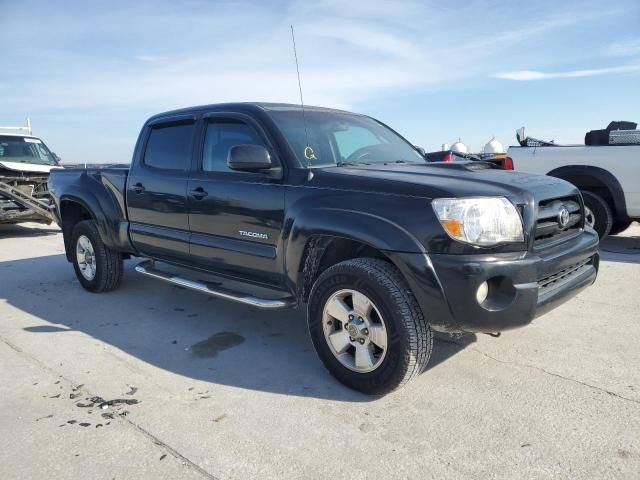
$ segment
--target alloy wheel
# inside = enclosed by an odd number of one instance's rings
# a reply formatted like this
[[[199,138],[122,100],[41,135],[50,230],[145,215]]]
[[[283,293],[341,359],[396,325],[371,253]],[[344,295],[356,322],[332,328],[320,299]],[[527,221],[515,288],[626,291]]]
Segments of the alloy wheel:
[[[325,304],[323,312],[323,324],[324,336],[328,346],[335,357],[342,365],[351,370],[360,373],[368,373],[379,367],[385,358],[388,346],[388,337],[385,322],[378,308],[367,296],[360,292],[350,289],[343,289],[332,294]]]
[[[95,278],[96,272],[95,252],[92,244],[88,237],[82,234],[77,240],[76,249],[76,255],[78,266],[83,277],[87,280],[91,281]]]

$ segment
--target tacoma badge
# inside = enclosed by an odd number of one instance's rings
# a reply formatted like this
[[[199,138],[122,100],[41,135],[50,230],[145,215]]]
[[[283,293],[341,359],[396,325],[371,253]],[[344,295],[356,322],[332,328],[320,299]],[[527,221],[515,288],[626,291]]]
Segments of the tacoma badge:
[[[242,236],[250,237],[254,238],[267,239],[269,238],[267,234],[247,231],[239,230],[239,234]]]

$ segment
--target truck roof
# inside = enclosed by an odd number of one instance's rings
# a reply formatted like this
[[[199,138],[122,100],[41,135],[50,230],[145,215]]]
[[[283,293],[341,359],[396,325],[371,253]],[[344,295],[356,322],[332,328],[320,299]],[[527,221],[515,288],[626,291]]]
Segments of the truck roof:
[[[203,110],[209,110],[213,109],[220,110],[226,109],[233,110],[239,109],[246,110],[277,111],[300,111],[302,108],[300,104],[277,103],[263,102],[232,102],[228,103],[211,104],[188,107],[164,112],[152,116],[149,120],[160,118],[169,115],[193,113]],[[318,106],[304,105],[305,111],[319,111],[339,113],[353,113],[343,110]]]
[[[40,139],[40,138],[29,134],[17,133],[11,133],[2,131],[1,126],[0,129],[0,136],[9,136],[27,138]]]

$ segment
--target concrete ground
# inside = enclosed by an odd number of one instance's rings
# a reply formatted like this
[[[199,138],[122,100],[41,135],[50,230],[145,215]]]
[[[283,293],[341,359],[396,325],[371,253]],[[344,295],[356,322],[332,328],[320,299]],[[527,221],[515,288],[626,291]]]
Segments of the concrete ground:
[[[525,479],[638,478],[640,466],[640,226],[634,226],[622,236],[608,239],[603,245],[603,259],[598,283],[571,301],[525,328],[494,338],[486,335],[438,339],[429,369],[407,387],[376,401],[340,386],[322,367],[308,338],[303,312],[261,312],[138,276],[128,261],[122,288],[112,293],[97,295],[82,290],[63,254],[62,238],[57,228],[26,225],[0,228],[0,478],[98,479],[187,478],[245,479],[250,478],[402,478],[421,479],[472,478]]]

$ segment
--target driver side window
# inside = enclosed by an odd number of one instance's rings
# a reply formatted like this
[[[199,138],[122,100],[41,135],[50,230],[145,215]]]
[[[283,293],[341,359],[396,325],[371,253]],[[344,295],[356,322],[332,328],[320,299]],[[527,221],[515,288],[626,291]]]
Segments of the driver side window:
[[[381,141],[369,130],[355,125],[351,125],[347,129],[334,132],[334,136],[340,157],[344,160],[346,159],[356,151],[363,148],[373,146],[380,145]]]
[[[233,119],[219,119],[208,124],[206,130],[202,161],[202,170],[206,172],[234,172],[227,166],[227,161],[230,149],[234,146],[244,144],[259,145],[267,147],[254,127],[239,120]]]

